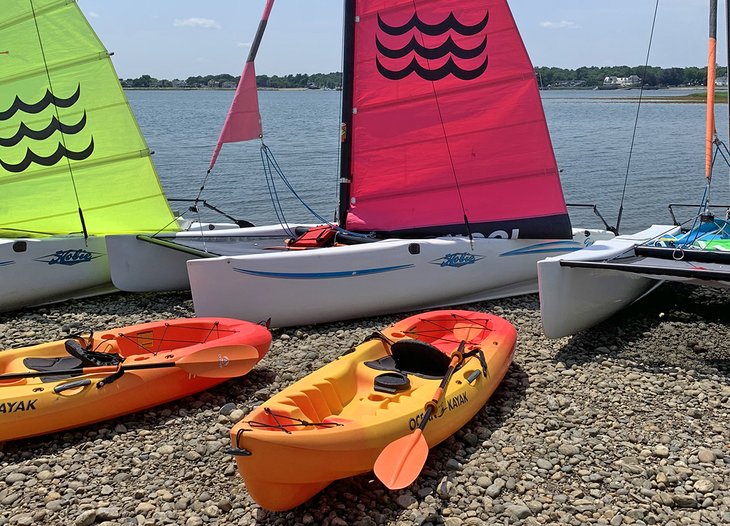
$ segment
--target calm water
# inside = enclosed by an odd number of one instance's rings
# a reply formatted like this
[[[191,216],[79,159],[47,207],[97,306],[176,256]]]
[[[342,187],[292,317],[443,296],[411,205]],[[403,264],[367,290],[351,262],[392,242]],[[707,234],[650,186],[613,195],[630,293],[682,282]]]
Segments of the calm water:
[[[612,226],[615,222],[626,169],[636,109],[636,103],[616,102],[615,97],[637,97],[639,91],[542,91],[545,110],[559,166],[567,202],[596,204]],[[655,222],[668,222],[667,203],[699,202],[704,189],[704,106],[700,104],[665,103],[657,104],[646,103],[641,108],[621,231],[631,232]],[[266,141],[284,172],[305,201],[324,217],[331,218],[335,209],[338,166],[340,92],[316,91],[259,92]],[[128,91],[127,95],[150,147],[156,153],[153,157],[168,198],[194,198],[204,178],[211,153],[233,95],[232,91]],[[275,216],[264,176],[257,141],[225,145],[203,195],[208,201],[238,217],[260,224],[276,222]],[[280,185],[280,199],[290,221],[313,221],[312,215]],[[730,203],[727,168],[715,172],[713,203]],[[600,226],[594,216],[571,210],[574,226]],[[726,107],[717,107],[722,136],[726,137]],[[668,93],[653,91],[645,94],[652,97]]]

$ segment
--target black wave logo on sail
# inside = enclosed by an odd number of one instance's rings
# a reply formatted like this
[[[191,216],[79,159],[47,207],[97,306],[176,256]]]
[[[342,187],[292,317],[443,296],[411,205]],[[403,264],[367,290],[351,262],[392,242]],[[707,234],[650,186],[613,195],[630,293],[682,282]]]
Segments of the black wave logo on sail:
[[[460,23],[452,12],[445,20],[437,24],[429,24],[420,20],[417,13],[406,23],[401,26],[391,26],[385,23],[378,14],[377,18],[379,27],[383,33],[393,36],[399,36],[405,34],[412,29],[416,29],[423,34],[431,36],[436,36],[444,34],[451,30],[463,36],[473,36],[484,30],[488,22],[489,16],[488,11],[483,20],[471,26]]]
[[[14,101],[7,110],[0,112],[0,121],[7,120],[14,116],[19,111],[31,114],[38,114],[52,104],[60,108],[68,108],[72,106],[79,100],[80,94],[80,85],[78,85],[76,90],[73,94],[66,98],[56,97],[50,90],[46,90],[45,95],[38,101],[34,103],[30,103],[23,101],[17,94]]]
[[[11,138],[4,138],[0,137],[0,146],[8,147],[12,147],[20,143],[24,136],[36,140],[44,140],[49,138],[57,131],[67,135],[71,135],[76,134],[83,130],[86,124],[86,111],[77,124],[68,125],[63,123],[55,116],[53,116],[48,126],[39,130],[35,130],[28,127],[25,123],[21,123],[17,132]]]
[[[486,71],[488,64],[488,56],[480,66],[472,70],[465,70],[456,65],[456,64],[451,56],[444,65],[435,69],[429,69],[424,67],[419,64],[416,58],[413,58],[410,64],[403,69],[395,71],[385,68],[377,57],[376,59],[377,67],[379,72],[385,77],[391,80],[400,80],[415,72],[419,76],[428,81],[437,81],[442,79],[451,74],[461,80],[467,81],[476,79]]]
[[[65,157],[71,160],[80,161],[88,158],[93,153],[94,147],[93,136],[88,147],[81,151],[75,151],[68,149],[62,144],[59,143],[55,152],[47,157],[41,156],[28,149],[23,160],[16,164],[10,164],[0,160],[0,165],[9,172],[18,173],[25,171],[33,162],[43,166],[52,166]]]
[[[376,37],[376,45],[379,52],[384,56],[391,59],[397,59],[402,58],[413,52],[426,59],[430,60],[442,58],[448,55],[451,55],[461,59],[470,59],[475,58],[482,54],[485,50],[487,45],[487,37],[485,36],[483,40],[477,47],[470,49],[464,49],[459,47],[453,40],[450,35],[443,44],[435,48],[428,48],[422,45],[413,37],[406,46],[400,49],[390,49],[385,46]]]
[[[407,66],[400,69],[388,67],[381,61],[380,56],[376,56],[376,66],[382,76],[391,80],[401,80],[413,73],[428,81],[437,81],[451,75],[461,80],[473,80],[481,76],[488,68],[488,56],[485,52],[487,45],[487,36],[475,47],[460,47],[452,37],[453,33],[466,37],[477,35],[485,29],[489,20],[488,11],[481,21],[473,25],[461,24],[452,11],[441,23],[431,24],[423,22],[416,14],[402,26],[393,26],[386,24],[378,14],[378,25],[382,33],[389,36],[399,36],[417,28],[423,35],[434,36],[448,35],[447,39],[440,45],[430,48],[420,43],[415,35],[411,39],[404,47],[392,48],[385,45],[379,35],[376,35],[376,47],[382,57],[392,60],[401,59],[411,54],[415,55]],[[484,59],[478,66],[470,68],[461,67],[454,59],[465,60],[475,59],[483,55]],[[429,61],[448,57],[447,61],[442,65],[434,68],[421,65],[416,57]]]

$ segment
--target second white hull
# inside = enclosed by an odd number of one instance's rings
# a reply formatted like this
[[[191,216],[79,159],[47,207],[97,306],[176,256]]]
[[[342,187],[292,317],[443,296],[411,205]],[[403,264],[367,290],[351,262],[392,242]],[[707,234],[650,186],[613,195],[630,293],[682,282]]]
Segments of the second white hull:
[[[270,320],[275,327],[320,323],[381,314],[466,303],[535,292],[537,288],[536,263],[547,254],[564,253],[578,249],[595,240],[612,236],[604,232],[593,231],[587,237],[584,230],[576,230],[574,240],[543,240],[475,239],[472,245],[468,239],[461,237],[410,240],[394,239],[365,244],[298,251],[273,252],[187,261],[196,316],[228,316],[254,321]]]
[[[545,259],[537,263],[542,324],[545,334],[552,339],[571,335],[600,323],[631,304],[661,283],[661,277],[653,278],[640,274],[600,268],[581,268],[561,265],[561,261],[605,261],[618,257],[642,243],[663,233],[674,233],[678,228],[665,225],[656,225],[635,234],[598,242],[582,250],[565,255]]]
[[[0,238],[0,311],[5,311],[112,292],[116,290],[111,283],[104,236],[91,236],[86,240],[80,235],[69,235],[40,238]]]
[[[188,252],[143,240],[136,235],[107,235],[107,247],[110,259],[111,280],[120,291],[139,292],[186,290],[190,288],[186,263],[190,259],[201,257]],[[291,237],[289,231],[278,225],[244,228],[206,229],[202,231],[194,227],[186,231],[173,234],[164,234],[154,238],[159,241],[182,242],[198,238],[195,249],[205,253],[208,249],[215,253],[224,245],[231,244],[239,254],[258,253],[268,246],[275,244],[283,247],[285,239]],[[291,225],[291,229],[301,225]]]

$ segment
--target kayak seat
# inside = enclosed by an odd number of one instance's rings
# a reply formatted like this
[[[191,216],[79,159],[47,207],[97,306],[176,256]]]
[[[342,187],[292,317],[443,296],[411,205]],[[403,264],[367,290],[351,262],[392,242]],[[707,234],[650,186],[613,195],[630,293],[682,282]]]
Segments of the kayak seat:
[[[397,341],[391,345],[391,355],[383,357],[377,360],[365,362],[366,366],[376,370],[398,372],[405,374],[411,374],[428,379],[439,379],[444,376],[450,363],[450,358],[437,348],[430,344],[419,340],[408,339]]]
[[[83,366],[81,360],[75,357],[69,356],[70,357],[48,358],[26,358],[22,361],[24,365],[29,371],[46,372],[60,371],[74,369],[80,369],[78,374],[82,374],[81,370]],[[51,376],[46,376],[42,377],[42,383],[48,383],[71,378],[76,375],[70,375]]]
[[[436,347],[428,343],[419,340],[411,339],[396,341],[391,347],[391,353],[396,365],[400,371],[437,377],[443,377],[446,373],[450,364],[451,359]]]
[[[65,341],[65,349],[71,356],[80,360],[83,367],[106,366],[117,365],[123,361],[120,355],[111,353],[99,352],[85,349],[78,341],[70,339]]]

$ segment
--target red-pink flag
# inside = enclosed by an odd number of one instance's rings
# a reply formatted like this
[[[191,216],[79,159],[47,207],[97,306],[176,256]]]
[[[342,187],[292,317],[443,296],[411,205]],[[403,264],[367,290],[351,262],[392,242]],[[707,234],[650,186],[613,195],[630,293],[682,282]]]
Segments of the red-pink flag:
[[[273,5],[274,0],[267,0],[266,6],[253,43],[231,105],[219,137],[210,162],[209,172],[213,167],[224,143],[239,142],[251,140],[262,137],[261,119],[259,109],[256,82],[256,77],[254,61]]]

